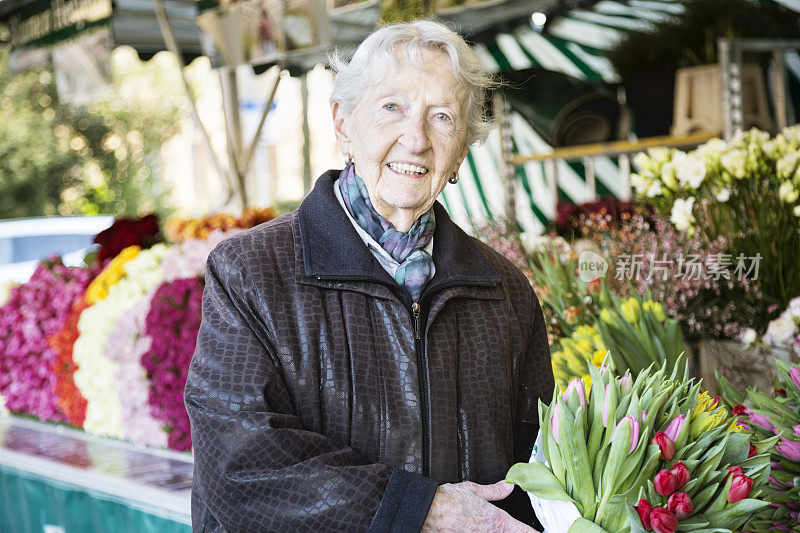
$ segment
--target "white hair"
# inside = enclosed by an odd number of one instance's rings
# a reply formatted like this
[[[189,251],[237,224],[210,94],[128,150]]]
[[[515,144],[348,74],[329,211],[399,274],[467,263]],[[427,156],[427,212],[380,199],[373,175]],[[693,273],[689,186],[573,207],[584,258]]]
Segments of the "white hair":
[[[479,141],[484,143],[493,125],[484,107],[487,90],[497,86],[497,82],[483,67],[476,55],[462,37],[442,24],[429,20],[419,20],[411,22],[387,25],[373,31],[356,49],[348,62],[338,50],[329,56],[329,62],[336,75],[330,103],[337,102],[345,113],[350,113],[368,86],[375,81],[376,74],[381,80],[388,72],[390,67],[398,67],[397,53],[402,50],[410,60],[419,62],[420,50],[439,50],[447,55],[456,78],[465,85],[468,92],[466,107],[467,146]]]

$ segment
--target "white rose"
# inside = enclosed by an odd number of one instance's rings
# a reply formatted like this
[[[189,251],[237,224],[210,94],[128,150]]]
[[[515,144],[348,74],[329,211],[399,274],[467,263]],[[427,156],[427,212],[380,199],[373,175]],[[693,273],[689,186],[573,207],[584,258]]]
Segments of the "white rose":
[[[747,346],[749,346],[753,344],[757,338],[757,334],[755,330],[751,328],[747,328],[745,331],[740,334],[740,341]]]
[[[731,150],[721,156],[721,163],[724,169],[733,176],[740,179],[745,177],[745,166],[747,159],[747,152],[744,150]]]
[[[794,319],[800,319],[800,297],[796,297],[789,301],[788,310]]]
[[[794,203],[800,196],[800,192],[794,189],[793,184],[789,181],[784,181],[780,186],[778,192],[779,199],[783,202],[789,204]]]
[[[654,147],[647,150],[647,154],[654,160],[661,163],[668,161],[670,159],[670,155],[671,149],[664,147]]]
[[[793,321],[785,319],[781,317],[774,320],[769,323],[767,331],[763,338],[765,343],[769,345],[778,346],[788,345],[794,336],[797,328]]]
[[[633,158],[633,162],[636,168],[641,169],[649,168],[651,160],[646,153],[642,152],[638,152]]]
[[[780,179],[790,179],[794,173],[797,163],[800,158],[800,152],[794,151],[786,154],[777,161],[776,166],[776,173]]]
[[[800,205],[798,205],[793,208],[793,212],[794,216],[799,217],[800,217]]]
[[[657,180],[652,180],[649,184],[644,193],[648,198],[654,198],[658,196],[662,195],[663,192],[661,182]]]
[[[706,175],[706,167],[703,161],[694,157],[686,157],[676,169],[676,175],[682,186],[687,186],[693,189],[697,189],[702,183]]]
[[[683,231],[690,229],[695,221],[692,210],[695,199],[693,196],[688,199],[676,199],[672,208],[670,220],[678,230]]]
[[[782,133],[785,138],[790,142],[800,142],[800,124],[789,127],[785,128]]]
[[[728,201],[730,197],[730,189],[724,187],[722,188],[715,188],[713,192],[715,197],[718,201],[723,203]]]
[[[661,173],[661,179],[666,187],[673,190],[677,189],[676,168],[676,164],[673,162],[667,162],[662,166]]]
[[[706,160],[707,161],[712,161],[719,158],[722,153],[726,151],[728,147],[726,142],[718,138],[714,138],[700,146],[694,152],[696,156]]]

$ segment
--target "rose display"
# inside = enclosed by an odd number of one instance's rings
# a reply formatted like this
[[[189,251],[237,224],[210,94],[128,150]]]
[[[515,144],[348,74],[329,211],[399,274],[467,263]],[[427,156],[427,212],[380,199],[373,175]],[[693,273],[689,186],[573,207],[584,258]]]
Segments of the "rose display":
[[[264,220],[272,211],[252,211],[235,220],[234,228],[225,231],[207,226],[202,238],[184,237],[176,244],[161,242],[157,219],[151,215],[138,220],[119,220],[97,237],[98,251],[87,256],[90,266],[66,268],[57,259],[42,262],[28,282],[11,288],[0,313],[5,332],[0,339],[0,412],[31,416],[41,420],[69,424],[95,435],[124,439],[143,446],[164,447],[184,451],[192,449],[182,394],[201,315],[200,307],[207,256],[217,244],[235,232]]]

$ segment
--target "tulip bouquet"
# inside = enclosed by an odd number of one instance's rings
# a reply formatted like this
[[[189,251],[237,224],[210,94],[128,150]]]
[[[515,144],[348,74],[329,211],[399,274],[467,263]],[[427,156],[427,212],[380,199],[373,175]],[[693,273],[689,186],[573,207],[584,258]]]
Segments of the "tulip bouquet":
[[[781,441],[771,452],[771,474],[769,478],[769,486],[764,497],[770,505],[748,524],[748,531],[800,531],[800,364],[790,364],[776,359],[777,372],[776,387],[771,396],[753,389],[747,390],[747,396],[741,393],[721,376],[717,376],[725,401],[731,404],[733,414],[740,417],[739,423],[750,430],[754,439],[773,435]]]
[[[689,379],[681,358],[669,372],[666,364],[655,373],[652,366],[633,378],[628,371],[619,379],[606,363],[599,369],[587,364],[592,380],[590,394],[586,395],[581,380],[573,380],[562,395],[558,387],[549,406],[539,402],[540,429],[531,463],[513,465],[505,480],[519,485],[530,494],[534,507],[547,532],[629,532],[655,531],[659,533],[679,531],[725,532],[740,528],[754,513],[768,505],[761,497],[770,476],[770,451],[777,437],[751,442],[749,434],[743,432],[718,401],[701,390],[701,384]],[[559,509],[555,520],[547,520],[555,507]]]

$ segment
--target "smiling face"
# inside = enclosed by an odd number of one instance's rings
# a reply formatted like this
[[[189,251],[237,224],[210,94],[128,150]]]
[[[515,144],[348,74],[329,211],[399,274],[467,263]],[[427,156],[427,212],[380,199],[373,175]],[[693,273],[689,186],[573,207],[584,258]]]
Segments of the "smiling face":
[[[466,109],[467,91],[454,75],[447,55],[437,50],[421,49],[417,61],[412,61],[399,53],[397,69],[390,69],[383,79],[367,88],[351,112],[346,115],[337,101],[333,105],[334,126],[342,153],[350,153],[355,163],[356,174],[366,183],[372,203],[378,213],[391,222],[400,231],[406,232],[416,219],[430,209],[440,192],[458,169],[468,150],[466,143]]]

